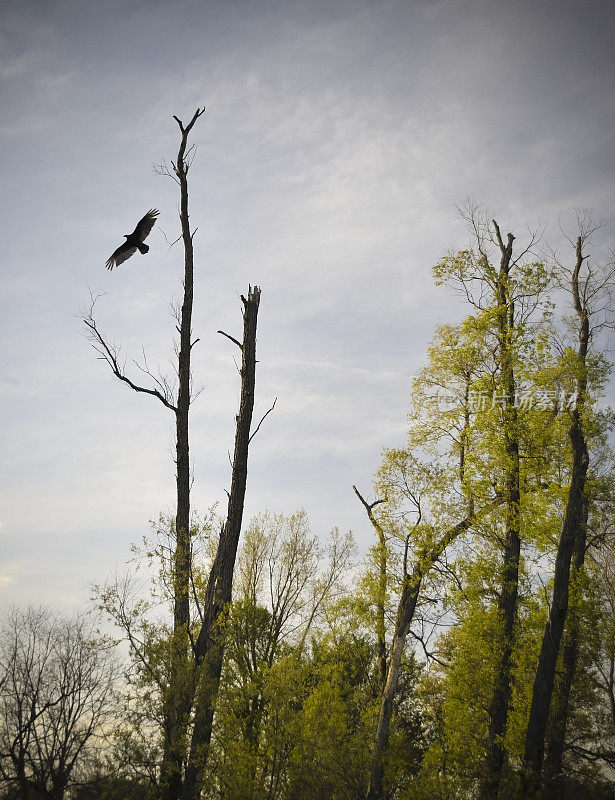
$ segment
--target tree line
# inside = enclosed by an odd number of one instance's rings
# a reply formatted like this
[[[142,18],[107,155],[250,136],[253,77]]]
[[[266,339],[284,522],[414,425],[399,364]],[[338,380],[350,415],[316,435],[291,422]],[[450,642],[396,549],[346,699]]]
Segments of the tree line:
[[[333,527],[326,541],[312,533],[306,512],[259,514],[245,525],[243,515],[250,445],[265,419],[253,421],[260,287],[251,285],[242,300],[243,334],[220,333],[240,351],[240,396],[226,512],[195,517],[190,504],[190,408],[195,396],[192,386],[194,251],[188,204],[189,135],[203,112],[199,108],[186,125],[176,116],[181,142],[172,166],[159,169],[179,185],[181,237],[184,251],[183,302],[177,309],[176,375],[169,379],[141,366],[144,384],[128,373],[122,355],[103,333],[91,306],[83,317],[94,346],[117,380],[163,404],[173,416],[176,436],[177,513],[161,517],[133,554],[151,580],[147,590],[130,570],[95,588],[96,604],[126,644],[127,657],[120,661],[79,615],[68,621],[43,608],[14,609],[4,622],[0,655],[0,785],[7,798],[211,800],[426,800],[612,797],[615,760],[615,570],[612,411],[602,401],[612,366],[605,351],[612,324],[613,264],[592,258],[589,249],[603,223],[580,211],[562,254],[547,249],[538,230],[515,237],[471,201],[460,210],[470,235],[466,248],[445,254],[433,270],[436,285],[457,293],[466,313],[461,322],[438,327],[412,388],[406,441],[384,451],[372,488],[353,487],[374,543],[360,559],[351,535]]]

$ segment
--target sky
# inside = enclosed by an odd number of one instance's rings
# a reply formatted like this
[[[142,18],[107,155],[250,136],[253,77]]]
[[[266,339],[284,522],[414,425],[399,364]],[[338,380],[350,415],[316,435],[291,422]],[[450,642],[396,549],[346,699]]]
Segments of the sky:
[[[192,131],[197,153],[189,175],[192,225],[198,228],[195,239],[194,381],[204,389],[192,409],[193,508],[198,515],[217,502],[223,512],[239,393],[234,346],[215,331],[241,335],[241,295],[252,283],[260,286],[256,420],[278,399],[251,447],[245,520],[265,509],[289,513],[305,507],[315,533],[324,538],[332,527],[353,531],[361,551],[371,543],[371,531],[351,485],[369,495],[383,447],[403,445],[412,377],[422,367],[435,326],[463,317],[460,299],[433,284],[431,268],[447,250],[469,243],[454,206],[471,196],[523,241],[527,227],[546,226],[545,241],[560,248],[559,219],[566,225],[580,206],[608,219],[614,206],[614,9],[611,2],[444,0],[284,0],[166,0],[25,0],[0,7],[1,297],[0,605],[41,601],[69,609],[88,601],[92,587],[122,567],[159,512],[171,513],[174,499],[173,420],[164,406],[119,384],[91,348],[79,317],[94,292],[98,324],[122,349],[129,369],[144,347],[150,365],[171,374],[173,329],[170,304],[181,296],[182,251],[167,244],[179,235],[177,186],[152,168],[175,157],[179,141],[174,114],[187,121],[198,106],[207,110]],[[138,254],[110,273],[104,261],[152,206],[161,211],[146,257]],[[613,223],[596,238],[596,259],[615,241]]]

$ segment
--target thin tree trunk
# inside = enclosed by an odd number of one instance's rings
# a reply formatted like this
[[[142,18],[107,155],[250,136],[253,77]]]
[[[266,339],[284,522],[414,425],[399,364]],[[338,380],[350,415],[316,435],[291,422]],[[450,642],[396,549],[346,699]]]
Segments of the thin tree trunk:
[[[579,291],[579,273],[583,261],[581,236],[576,242],[576,262],[572,278],[573,301],[579,320],[579,342],[577,355],[580,372],[576,382],[577,404],[572,412],[572,422],[569,432],[573,455],[571,478],[564,520],[555,563],[553,594],[548,619],[545,627],[533,689],[532,701],[526,736],[524,759],[524,789],[530,794],[539,788],[544,751],[545,736],[560,644],[568,609],[571,559],[575,543],[579,538],[584,516],[584,491],[589,461],[589,457],[582,424],[582,412],[586,387],[585,369],[589,340],[589,320],[587,312],[582,303]]]
[[[185,737],[191,701],[188,660],[190,612],[189,605],[190,561],[190,494],[189,413],[191,398],[191,367],[194,258],[192,235],[189,224],[187,175],[189,167],[185,160],[188,135],[202,111],[198,109],[186,126],[175,116],[181,132],[181,141],[174,171],[180,186],[180,218],[184,251],[184,291],[179,330],[180,340],[178,359],[178,392],[175,410],[176,422],[176,484],[177,500],[175,526],[175,548],[173,557],[174,601],[173,635],[171,646],[171,664],[168,689],[164,701],[164,739],[162,769],[163,800],[178,800],[181,792],[182,767],[185,751]]]
[[[377,549],[377,560],[378,574],[376,608],[376,628],[378,675],[379,691],[384,692],[387,680],[386,622],[385,617],[387,590],[387,558],[386,539],[384,530],[378,520],[373,513],[373,509],[385,500],[377,500],[369,505],[354,485],[353,490],[363,505],[370,521],[376,532],[378,538]]]
[[[204,602],[204,619],[195,646],[196,667],[198,684],[195,695],[194,725],[181,800],[197,800],[200,793],[211,737],[215,706],[220,680],[224,650],[224,612],[231,600],[233,575],[242,522],[246,487],[249,443],[254,400],[257,320],[261,289],[255,286],[249,290],[247,299],[242,296],[244,308],[244,329],[242,345],[241,392],[240,408],[237,420],[231,484],[226,521],[222,530],[216,556],[208,580]]]
[[[512,688],[511,683],[512,659],[514,643],[514,630],[517,612],[520,548],[521,544],[519,530],[520,489],[519,478],[519,443],[518,420],[515,398],[516,393],[512,336],[514,331],[514,304],[510,294],[509,275],[514,237],[510,232],[505,246],[498,225],[493,221],[501,255],[501,259],[497,282],[498,345],[500,362],[500,381],[503,392],[502,420],[506,459],[504,484],[506,508],[506,527],[502,574],[502,587],[498,602],[498,612],[501,624],[502,646],[495,672],[495,684],[489,711],[489,728],[483,780],[480,792],[480,800],[496,800],[498,793],[505,754],[504,743]]]
[[[570,699],[577,666],[579,643],[579,611],[573,604],[567,615],[562,652],[562,673],[557,685],[552,704],[551,715],[544,766],[545,783],[557,793],[563,770],[563,758],[570,707]],[[575,541],[571,570],[571,584],[577,585],[584,566],[586,547],[586,527],[588,515],[588,504],[584,501],[583,516]]]
[[[370,777],[366,800],[381,800],[384,796],[384,757],[387,749],[395,695],[397,690],[400,669],[405,643],[415,612],[422,581],[449,545],[497,504],[493,503],[486,506],[478,513],[471,513],[459,523],[449,529],[431,549],[423,553],[414,566],[411,574],[406,573],[398,606],[395,627],[389,654],[386,679],[381,695],[379,716],[370,759]],[[368,515],[372,521],[371,509],[356,491],[368,511]]]
[[[587,468],[587,450],[581,433],[582,444],[575,444],[575,463],[573,470],[579,471],[571,483],[565,519],[556,560],[553,596],[548,620],[545,628],[533,690],[532,702],[526,737],[524,768],[527,772],[526,788],[529,793],[539,787],[543,759],[545,734],[554,685],[555,671],[560,644],[568,610],[571,553],[574,543],[579,537],[574,535],[583,524],[583,485]],[[564,676],[563,689],[572,680],[576,663],[577,640],[576,621],[574,619],[564,653]],[[566,720],[567,714],[561,715],[568,702],[567,697],[563,707],[559,701],[554,711],[556,720],[560,716],[559,723]]]
[[[386,626],[385,614],[386,608],[387,586],[387,557],[386,544],[384,533],[380,527],[380,534],[378,545],[378,595],[376,604],[377,618],[376,622],[378,665],[378,674],[380,691],[384,692],[387,680]]]

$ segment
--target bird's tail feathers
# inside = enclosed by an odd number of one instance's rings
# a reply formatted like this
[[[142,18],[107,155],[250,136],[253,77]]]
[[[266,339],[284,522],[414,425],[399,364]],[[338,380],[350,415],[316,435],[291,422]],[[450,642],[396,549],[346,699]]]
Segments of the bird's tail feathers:
[[[137,246],[141,254],[146,254],[149,250],[149,246],[143,243],[138,243]]]

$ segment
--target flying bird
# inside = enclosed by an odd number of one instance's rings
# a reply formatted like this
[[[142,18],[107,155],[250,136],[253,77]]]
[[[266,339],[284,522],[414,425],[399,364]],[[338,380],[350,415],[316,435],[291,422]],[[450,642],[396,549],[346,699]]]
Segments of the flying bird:
[[[106,268],[110,270],[127,260],[135,253],[137,249],[143,254],[149,252],[149,246],[143,243],[151,231],[160,212],[156,209],[150,209],[137,224],[134,231],[128,235],[124,235],[126,241],[117,248],[109,258],[106,263]]]

